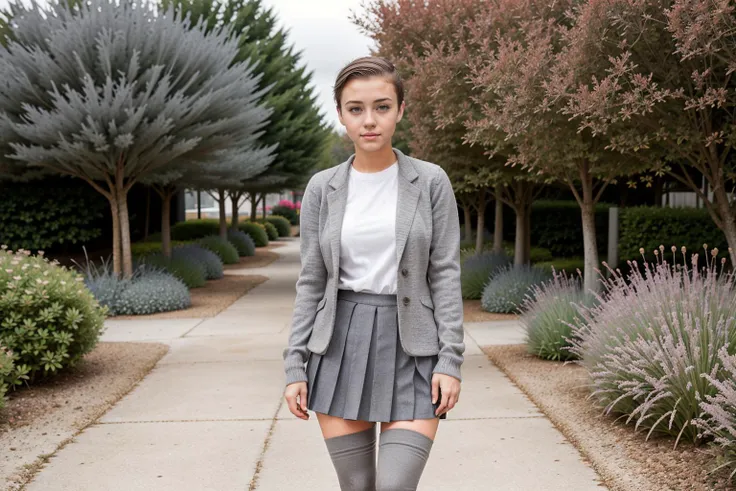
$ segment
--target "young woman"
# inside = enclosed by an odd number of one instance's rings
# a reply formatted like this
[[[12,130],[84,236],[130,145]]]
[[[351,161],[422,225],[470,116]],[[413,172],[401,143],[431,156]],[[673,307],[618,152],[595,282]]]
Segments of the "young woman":
[[[392,136],[405,108],[403,86],[395,67],[385,59],[365,56],[350,63],[339,73],[333,90],[339,118],[355,146],[355,153],[345,163],[315,174],[307,184],[301,207],[301,265],[288,348],[283,351],[286,376],[285,398],[293,415],[309,420],[308,409],[316,413],[342,491],[416,490],[440,422],[459,400],[464,343],[459,257],[459,217],[449,177],[438,165],[411,158],[392,148]],[[376,463],[376,422],[381,422],[378,458]]]

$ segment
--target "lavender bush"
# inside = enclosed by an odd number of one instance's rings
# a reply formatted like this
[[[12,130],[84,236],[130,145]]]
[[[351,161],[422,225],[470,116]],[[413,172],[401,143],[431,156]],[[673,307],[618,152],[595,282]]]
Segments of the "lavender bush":
[[[718,355],[723,367],[724,375],[719,379],[707,374],[703,376],[716,388],[717,392],[714,396],[706,396],[705,400],[700,402],[700,406],[704,413],[703,417],[694,419],[693,422],[701,431],[700,437],[714,437],[714,444],[720,447],[723,452],[722,463],[716,470],[727,467],[733,469],[729,478],[733,478],[736,474],[736,356],[729,353],[725,345],[719,351]]]
[[[461,271],[461,287],[463,299],[480,299],[486,285],[496,272],[502,268],[511,265],[511,258],[504,253],[499,253],[490,252],[477,255],[470,255],[463,261]]]
[[[522,304],[520,320],[526,331],[526,340],[528,352],[544,359],[557,361],[575,359],[577,355],[569,351],[572,325],[578,325],[583,321],[575,305],[583,305],[592,306],[594,299],[593,295],[584,293],[581,287],[580,272],[577,277],[570,276],[563,272],[557,272],[553,270],[553,279],[538,285],[534,285]]]
[[[481,300],[482,309],[488,312],[499,313],[517,313],[524,302],[532,287],[547,281],[551,278],[551,273],[536,267],[513,265],[498,270],[484,288]]]
[[[631,262],[631,272],[626,279],[619,271],[609,270],[611,277],[604,280],[605,292],[597,297],[599,306],[579,308],[585,324],[571,325],[573,337],[571,351],[581,358],[580,362],[589,372],[593,398],[603,407],[605,412],[624,415],[627,423],[635,420],[635,428],[649,428],[647,438],[654,432],[676,436],[675,447],[681,438],[697,443],[700,439],[697,429],[691,422],[701,414],[699,402],[717,394],[716,386],[705,375],[721,381],[718,353],[723,347],[731,354],[736,346],[736,290],[733,276],[713,261],[700,271],[687,265],[683,247],[683,264],[675,265],[675,247],[672,264],[663,258],[664,247],[660,247],[656,264],[644,263],[641,271],[637,262]],[[698,254],[693,254],[690,264],[698,264]]]

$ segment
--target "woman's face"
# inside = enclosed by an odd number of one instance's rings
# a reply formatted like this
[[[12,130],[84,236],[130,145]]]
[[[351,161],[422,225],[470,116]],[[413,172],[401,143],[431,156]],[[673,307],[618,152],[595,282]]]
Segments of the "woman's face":
[[[339,120],[345,127],[348,135],[358,149],[368,152],[375,152],[387,146],[391,147],[392,138],[397,124],[402,118],[404,110],[404,103],[399,107],[395,88],[393,84],[387,77],[376,76],[368,78],[354,79],[348,82],[343,89],[340,108],[338,112]]]

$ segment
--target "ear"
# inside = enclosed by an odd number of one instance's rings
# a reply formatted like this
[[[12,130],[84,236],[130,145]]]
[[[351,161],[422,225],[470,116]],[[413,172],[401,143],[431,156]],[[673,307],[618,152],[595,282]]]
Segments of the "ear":
[[[402,101],[402,103],[400,107],[399,108],[397,119],[397,124],[402,120],[406,105],[405,101]]]

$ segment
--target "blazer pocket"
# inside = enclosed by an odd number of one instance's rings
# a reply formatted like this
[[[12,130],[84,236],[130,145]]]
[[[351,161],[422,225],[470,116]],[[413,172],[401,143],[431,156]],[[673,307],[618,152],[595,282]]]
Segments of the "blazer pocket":
[[[434,305],[431,296],[420,296],[420,300],[422,304],[432,310],[434,310]]]

